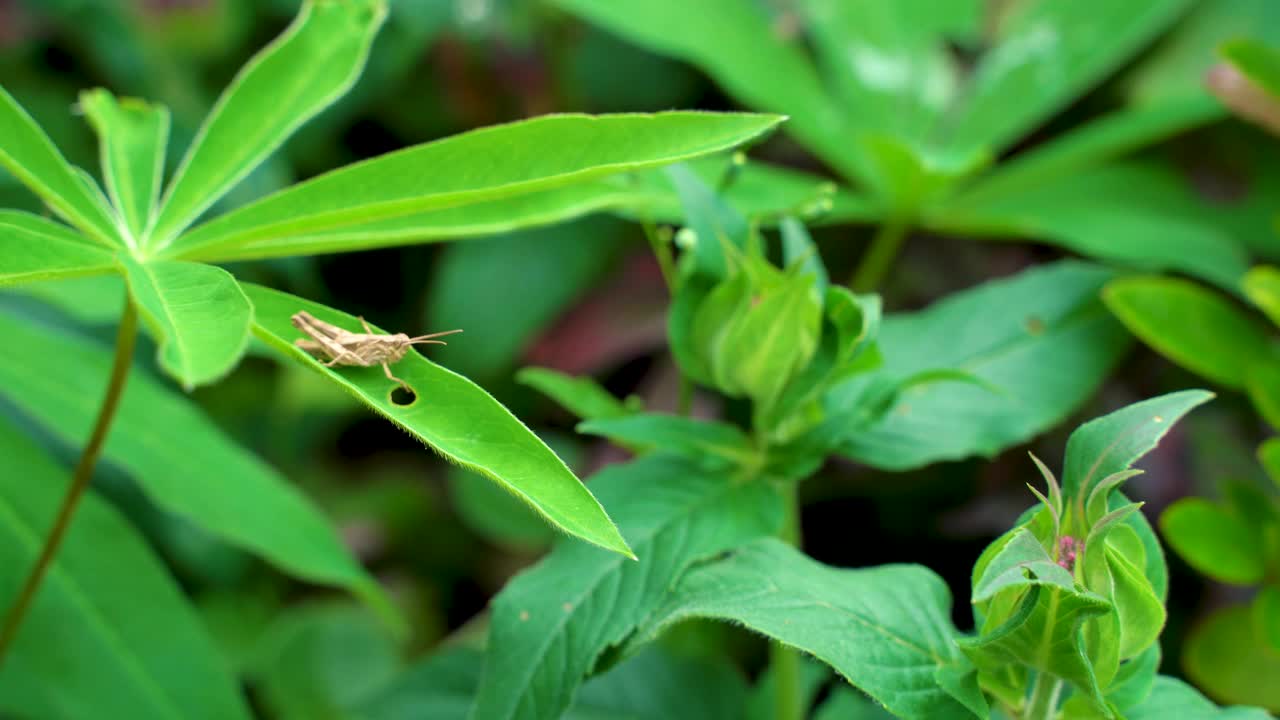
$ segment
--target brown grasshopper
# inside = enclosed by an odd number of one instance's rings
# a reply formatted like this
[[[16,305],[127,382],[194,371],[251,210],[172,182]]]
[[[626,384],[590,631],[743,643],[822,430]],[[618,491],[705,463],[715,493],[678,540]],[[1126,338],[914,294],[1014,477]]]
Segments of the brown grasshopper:
[[[459,329],[412,337],[403,333],[389,334],[378,334],[360,317],[365,333],[354,333],[322,321],[305,311],[299,311],[290,318],[294,326],[312,339],[297,339],[294,344],[321,360],[327,360],[325,367],[346,366],[370,367],[380,364],[388,378],[410,391],[408,384],[391,373],[389,365],[402,359],[414,344],[447,344],[443,341],[433,339],[441,336],[463,332]]]

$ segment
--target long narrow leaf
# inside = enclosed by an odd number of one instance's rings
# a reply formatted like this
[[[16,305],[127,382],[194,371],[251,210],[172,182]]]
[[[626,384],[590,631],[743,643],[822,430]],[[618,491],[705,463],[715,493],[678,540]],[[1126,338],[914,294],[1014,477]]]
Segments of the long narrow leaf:
[[[850,116],[831,96],[803,49],[800,35],[780,32],[766,5],[748,0],[701,0],[692,3],[681,0],[554,0],[556,4],[652,51],[678,58],[701,68],[743,105],[792,116],[791,131],[814,151],[851,178],[866,179],[866,170],[853,155],[848,140],[852,125]]]
[[[351,589],[390,619],[393,611],[375,581],[361,569],[315,504],[268,465],[236,445],[186,399],[138,369],[132,372],[104,451],[106,459],[126,470],[157,505],[211,532],[216,537],[261,556],[288,573],[307,580]],[[19,321],[0,312],[0,332],[6,339],[6,350],[0,354],[0,393],[62,440],[78,448],[89,436],[112,361],[111,352],[96,344]]]
[[[625,171],[659,166],[729,149],[763,134],[781,122],[781,118],[769,115],[669,112],[650,115],[555,115],[485,128],[394,152],[340,169],[299,184],[198,227],[178,240],[175,253],[208,252],[210,247],[233,247],[275,238],[313,234],[560,187]]]
[[[385,0],[346,0],[342,2],[306,1],[290,29],[257,54],[242,70],[224,92],[197,135],[167,191],[148,242],[151,247],[163,247],[274,151],[302,124],[339,98],[353,85],[365,63],[372,40],[386,15]]]
[[[949,140],[958,148],[985,147],[997,154],[1096,83],[1172,23],[1189,4],[1189,0],[1048,0],[1014,5],[1002,22],[997,45],[982,58],[963,106],[950,131]]]
[[[31,214],[15,211],[0,211],[0,286],[40,280],[108,273],[115,270],[115,261],[112,253],[63,225]]]
[[[107,190],[129,233],[127,240],[134,244],[144,231],[153,213],[163,179],[164,161],[169,132],[170,116],[167,108],[128,98],[118,102],[107,90],[98,89],[81,93],[80,104],[99,137],[101,163]]]
[[[394,366],[394,373],[411,387],[417,396],[406,406],[392,400],[392,390],[397,387],[376,365],[370,368],[350,367],[327,369],[293,343],[304,336],[290,323],[290,317],[302,309],[322,320],[355,332],[363,330],[357,319],[321,305],[260,286],[245,285],[255,308],[254,334],[287,357],[310,364],[344,390],[453,461],[495,481],[526,502],[560,530],[629,557],[632,552],[600,504],[553,451],[489,394],[467,379],[433,363],[413,350]],[[465,334],[454,342],[466,342]]]
[[[0,715],[54,720],[94,720],[98,718],[129,718],[133,720],[246,720],[251,717],[235,681],[179,587],[135,530],[109,506],[90,493],[82,499],[65,541],[23,623],[0,677]],[[10,608],[22,579],[35,562],[68,485],[69,469],[58,466],[6,421],[0,421],[0,607]]]
[[[0,165],[10,172],[66,220],[99,242],[110,245],[120,242],[109,208],[84,184],[74,168],[64,158],[45,133],[4,88],[0,88]]]

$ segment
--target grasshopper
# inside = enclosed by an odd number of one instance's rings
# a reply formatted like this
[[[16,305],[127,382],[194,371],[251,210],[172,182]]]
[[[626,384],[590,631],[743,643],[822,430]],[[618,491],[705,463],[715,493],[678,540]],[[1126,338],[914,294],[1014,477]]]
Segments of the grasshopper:
[[[463,332],[459,329],[412,337],[403,333],[389,334],[376,334],[363,318],[359,319],[366,333],[354,333],[322,321],[305,311],[299,311],[290,318],[294,326],[312,339],[297,339],[294,344],[321,360],[327,360],[325,367],[346,366],[370,367],[380,364],[388,378],[411,391],[407,383],[392,374],[388,365],[402,359],[414,344],[447,344],[443,341],[434,339],[441,336]]]

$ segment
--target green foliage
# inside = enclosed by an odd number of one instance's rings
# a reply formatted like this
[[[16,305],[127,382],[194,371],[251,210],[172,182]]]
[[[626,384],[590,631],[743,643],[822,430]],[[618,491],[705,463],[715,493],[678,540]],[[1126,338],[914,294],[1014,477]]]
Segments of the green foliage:
[[[31,716],[88,719],[108,715],[143,719],[192,717],[233,720],[251,717],[232,676],[177,584],[134,528],[107,503],[92,494],[85,499],[61,553],[54,562],[47,585],[34,604],[0,676],[0,711]],[[0,563],[5,568],[26,568],[34,562],[67,484],[66,471],[6,421],[0,427],[0,456],[4,456],[6,471],[0,477]],[[18,594],[18,575],[7,572],[0,576],[0,605],[8,607]]]
[[[1145,0],[1118,5],[1104,1],[1022,3],[990,9],[976,1],[871,3],[807,0],[785,7],[765,7],[747,0],[714,0],[692,9],[674,0],[555,0],[559,6],[651,50],[687,61],[704,70],[741,104],[790,116],[786,130],[847,181],[871,212],[834,216],[832,220],[877,220],[977,238],[1026,237],[1122,265],[1188,272],[1229,288],[1247,268],[1236,238],[1189,216],[1170,217],[1164,208],[1183,201],[1185,182],[1130,184],[1121,156],[1222,117],[1223,109],[1200,90],[1118,110],[991,167],[994,160],[1124,63],[1190,8],[1186,0]],[[950,51],[953,46],[982,51],[970,68]],[[1113,179],[1122,194],[1098,191],[1097,176]]]
[[[1262,710],[1220,707],[1159,671],[1170,581],[1158,536],[1121,487],[1180,418],[1213,395],[1190,389],[1137,402],[1079,426],[1067,441],[1061,481],[1032,456],[1048,487],[975,561],[971,575],[972,631],[955,627],[947,583],[925,565],[836,568],[802,552],[802,484],[830,493],[843,458],[889,472],[996,454],[1051,430],[1088,402],[1130,347],[1126,327],[1169,358],[1249,398],[1266,421],[1280,428],[1280,364],[1266,320],[1280,319],[1280,274],[1250,262],[1236,238],[1250,222],[1225,223],[1150,146],[1220,119],[1222,106],[1161,74],[1205,56],[1215,13],[1188,14],[1171,54],[1106,88],[1135,101],[1058,132],[1097,104],[1080,102],[1191,8],[1186,0],[983,2],[560,0],[553,3],[639,44],[707,71],[734,100],[775,113],[550,114],[450,135],[340,167],[355,108],[398,76],[451,92],[495,22],[488,4],[450,15],[421,0],[305,0],[282,35],[253,56],[213,101],[198,79],[233,75],[189,60],[249,43],[249,17],[292,14],[296,5],[237,2],[177,11],[173,38],[218,36],[161,71],[157,47],[112,2],[50,3],[47,13],[86,13],[105,77],[135,79],[165,105],[88,89],[73,131],[28,79],[0,95],[0,195],[26,188],[40,201],[0,211],[0,285],[19,288],[0,300],[0,536],[0,714],[35,718],[156,717],[521,720],[939,718],[1263,717]],[[1195,567],[1222,581],[1262,586],[1250,602],[1216,611],[1185,640],[1186,673],[1214,697],[1278,707],[1269,681],[1280,646],[1280,508],[1273,488],[1240,480],[1224,483],[1222,500],[1179,499],[1160,520],[1165,540]],[[634,229],[598,210],[640,222],[671,300],[666,323],[672,360],[657,369],[674,399],[615,398],[632,367],[602,382],[531,367],[517,378],[579,417],[578,434],[604,438],[631,454],[625,461],[516,418],[529,397],[504,381],[526,350],[611,269]],[[430,360],[413,348],[391,368],[350,353],[327,363],[299,347],[298,311],[352,332],[384,332],[355,315],[309,299],[332,281],[304,257],[503,233],[448,250],[428,281],[410,254],[400,275],[427,286],[427,326],[468,330]],[[1065,260],[1032,266],[904,312],[902,299],[846,289],[811,223],[881,223],[851,286],[875,288],[910,232],[1043,242],[1125,268],[1179,271],[1251,303],[1258,313],[1196,283]],[[411,451],[386,460],[396,485],[339,486],[334,455],[307,451],[335,441],[339,402],[303,398],[327,390],[388,421],[450,463],[447,507],[432,480],[403,477]],[[517,556],[486,563],[473,580],[492,597],[487,613],[417,660],[406,653],[435,643],[457,612],[473,612],[467,594],[422,586],[399,571],[406,564],[452,574],[477,560],[476,535]],[[845,183],[758,162],[733,151],[781,126]],[[1223,55],[1260,88],[1274,86],[1273,51],[1238,40]],[[561,15],[502,5],[517,54],[535,46],[524,23],[580,32]],[[547,63],[547,75],[580,74],[620,39],[598,34]],[[228,436],[221,423],[306,481],[306,492]],[[769,643],[769,664],[752,683],[734,665],[761,649],[748,635]],[[132,364],[134,317],[154,342],[156,362]],[[281,576],[353,593],[364,605],[318,597]],[[1280,483],[1280,440],[1259,447],[1262,467]],[[384,111],[417,122],[424,104],[401,96]],[[629,49],[640,61],[692,80],[692,69]],[[120,320],[115,357],[91,336]],[[498,117],[485,90],[463,119]],[[446,24],[453,30],[437,58],[424,44]],[[578,467],[611,462],[585,485],[561,456]],[[428,79],[413,71],[425,56],[449,67]],[[922,473],[904,480],[914,521]],[[97,177],[72,164],[92,161],[88,137],[97,135]],[[70,482],[59,459],[82,450]],[[287,366],[278,387],[265,357]],[[493,383],[495,395],[446,365]],[[294,294],[250,281],[288,281]],[[769,156],[795,160],[783,142]]]

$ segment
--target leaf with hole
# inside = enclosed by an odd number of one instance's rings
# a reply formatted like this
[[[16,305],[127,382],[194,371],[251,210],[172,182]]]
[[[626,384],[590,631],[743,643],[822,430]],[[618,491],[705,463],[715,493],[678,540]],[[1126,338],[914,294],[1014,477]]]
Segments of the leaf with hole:
[[[257,285],[244,285],[255,309],[254,334],[284,357],[307,364],[374,411],[393,422],[450,460],[489,478],[528,503],[555,527],[589,542],[630,557],[631,551],[598,501],[551,450],[520,421],[479,386],[413,352],[397,363],[396,373],[415,394],[406,405],[392,398],[394,386],[379,368],[327,368],[293,343],[301,337],[289,319],[302,310],[328,323],[345,328],[359,328],[360,320],[321,305]]]

